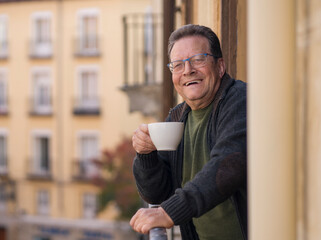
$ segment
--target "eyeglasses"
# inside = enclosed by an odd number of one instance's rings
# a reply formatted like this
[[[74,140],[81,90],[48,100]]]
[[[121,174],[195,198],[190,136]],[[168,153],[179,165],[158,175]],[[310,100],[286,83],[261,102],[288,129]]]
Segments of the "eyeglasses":
[[[203,54],[198,54],[194,55],[189,58],[182,60],[178,60],[171,62],[168,64],[167,65],[172,73],[180,73],[184,71],[185,67],[185,62],[188,61],[193,68],[197,68],[201,67],[205,65],[207,61],[207,57],[209,56],[213,56],[214,57],[213,55],[206,53],[201,53]]]

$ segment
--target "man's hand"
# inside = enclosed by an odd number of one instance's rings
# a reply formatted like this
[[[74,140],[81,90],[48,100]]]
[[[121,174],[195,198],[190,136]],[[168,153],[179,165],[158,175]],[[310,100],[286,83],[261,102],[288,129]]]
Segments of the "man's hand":
[[[172,220],[166,212],[160,207],[156,208],[140,208],[132,218],[130,222],[130,224],[134,230],[138,232],[144,234],[148,234],[149,230],[155,227],[161,227],[170,228],[174,226],[174,224]]]
[[[156,150],[156,148],[152,142],[152,141],[150,137],[147,124],[143,124],[139,126],[139,127],[134,133],[132,139],[133,148],[135,149],[137,153],[142,154],[147,154],[155,150]]]

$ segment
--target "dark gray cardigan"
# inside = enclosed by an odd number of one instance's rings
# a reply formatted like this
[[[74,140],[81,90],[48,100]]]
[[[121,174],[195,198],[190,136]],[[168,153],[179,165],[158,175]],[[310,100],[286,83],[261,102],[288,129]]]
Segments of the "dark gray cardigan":
[[[230,199],[233,203],[236,209],[244,238],[247,239],[247,207],[246,184],[246,155],[247,151],[246,142],[246,83],[239,81],[230,78],[228,74],[224,74],[220,87],[215,97],[213,110],[210,117],[207,128],[208,136],[207,136],[210,153],[210,160],[196,176],[193,180],[185,184],[184,188],[181,187],[184,143],[183,139],[178,147],[177,151],[167,152],[159,152],[155,151],[149,154],[137,154],[133,166],[133,170],[138,190],[142,198],[147,202],[153,204],[161,204],[162,207],[172,219],[175,225],[180,225],[181,233],[183,239],[199,239],[192,222],[192,218],[200,216],[226,200]],[[166,121],[177,121],[186,122],[188,114],[191,110],[185,102],[178,105],[170,111]]]

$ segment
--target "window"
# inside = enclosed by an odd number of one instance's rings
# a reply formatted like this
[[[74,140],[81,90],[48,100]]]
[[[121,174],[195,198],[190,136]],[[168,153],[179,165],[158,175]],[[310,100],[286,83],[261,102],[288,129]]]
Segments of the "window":
[[[85,10],[80,10],[78,13],[78,25],[79,23],[77,46],[77,54],[79,55],[83,55],[87,56],[94,55],[94,56],[98,55],[98,10],[96,9],[83,9]]]
[[[33,133],[33,155],[31,163],[31,171],[32,175],[40,177],[50,177],[50,134],[45,131],[43,132],[39,131]]]
[[[52,113],[51,94],[51,90],[50,69],[48,68],[44,68],[40,67],[42,68],[34,68],[32,72],[32,81],[33,91],[32,96],[33,94],[33,99],[31,100],[32,108],[32,113],[35,114],[45,115],[50,114]]]
[[[5,185],[0,184],[0,213],[2,212],[6,212],[7,208],[6,196]]]
[[[77,89],[78,89],[75,109],[75,113],[82,114],[98,114],[99,112],[98,86],[98,68],[94,66],[90,66],[86,67],[80,67],[78,70],[78,74]]]
[[[5,15],[0,15],[0,59],[7,58],[8,56],[8,39],[7,41],[8,33],[8,17]]]
[[[83,217],[87,219],[91,219],[95,217],[96,215],[97,206],[97,202],[96,195],[91,193],[85,193],[83,196]]]
[[[0,131],[0,176],[6,174],[7,174],[8,169],[7,168],[7,136],[4,132]]]
[[[8,112],[7,94],[7,75],[5,69],[0,69],[0,115],[3,114],[7,114]]]
[[[37,193],[37,214],[44,216],[48,216],[49,214],[49,206],[50,202],[49,193],[47,190],[39,190]]]
[[[32,29],[31,50],[31,56],[34,57],[50,57],[52,54],[52,50],[51,29],[51,24],[52,20],[51,19],[52,14],[49,12],[37,12],[32,15]]]
[[[98,170],[97,166],[92,161],[98,157],[98,134],[94,132],[81,132],[78,137],[78,141],[79,145],[78,144],[79,168],[79,174],[85,178],[89,178],[97,175],[98,174]]]

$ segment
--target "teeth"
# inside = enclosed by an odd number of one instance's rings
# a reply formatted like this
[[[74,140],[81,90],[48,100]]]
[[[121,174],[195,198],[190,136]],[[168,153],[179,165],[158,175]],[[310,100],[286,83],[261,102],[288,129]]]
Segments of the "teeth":
[[[190,84],[199,83],[201,81],[199,80],[195,80],[197,81],[192,81],[185,84],[185,86],[189,86]]]

